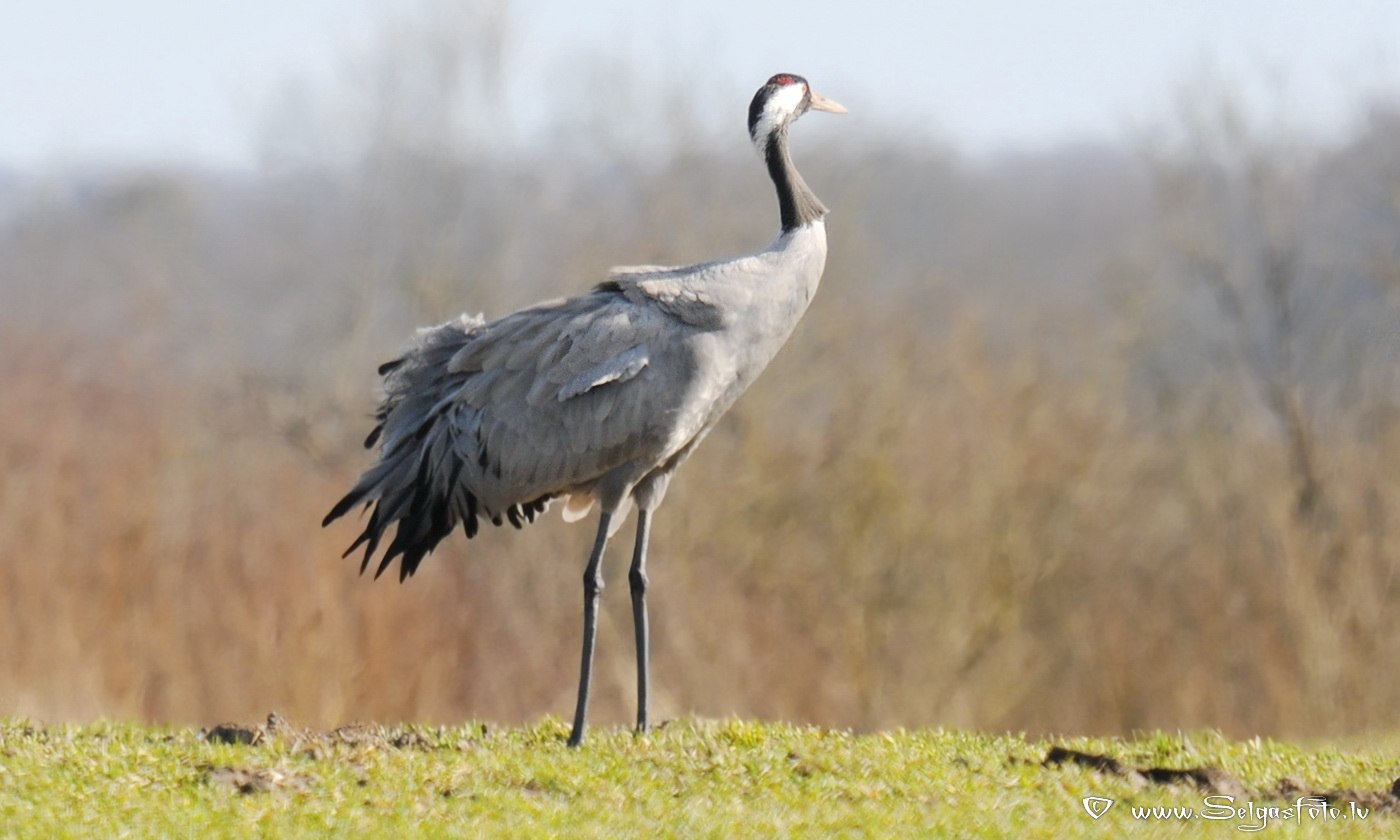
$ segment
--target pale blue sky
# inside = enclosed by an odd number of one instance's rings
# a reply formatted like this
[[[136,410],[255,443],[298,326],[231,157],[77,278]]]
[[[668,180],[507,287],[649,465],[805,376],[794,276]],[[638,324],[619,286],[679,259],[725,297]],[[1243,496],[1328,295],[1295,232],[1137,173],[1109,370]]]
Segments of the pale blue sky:
[[[775,70],[796,71],[870,121],[935,136],[971,153],[1032,149],[1060,142],[1121,137],[1134,122],[1162,115],[1176,86],[1208,68],[1262,100],[1273,79],[1282,80],[1283,101],[1318,132],[1337,132],[1357,117],[1357,104],[1369,93],[1400,94],[1400,3],[1383,0],[1176,0],[1157,2],[983,0],[957,3],[880,0],[852,3],[745,0],[658,3],[653,0],[514,0],[508,89],[525,129],[545,116],[530,109],[575,61],[593,53],[620,57],[637,72],[700,73],[714,119],[740,120],[750,92]],[[41,169],[95,161],[173,162],[245,167],[255,160],[256,126],[274,90],[290,77],[325,82],[386,14],[415,0],[241,0],[237,4],[170,0],[8,2],[0,13],[0,166]],[[717,91],[739,101],[722,114],[713,100]]]

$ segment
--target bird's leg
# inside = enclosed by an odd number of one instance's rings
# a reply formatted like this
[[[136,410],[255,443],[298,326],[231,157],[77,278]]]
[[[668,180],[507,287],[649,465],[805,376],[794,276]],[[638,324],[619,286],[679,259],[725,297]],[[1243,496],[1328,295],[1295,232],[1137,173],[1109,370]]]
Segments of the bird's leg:
[[[583,578],[584,602],[584,625],[582,653],[578,698],[572,731],[567,744],[576,748],[583,740],[591,677],[592,664],[597,625],[597,610],[600,594],[604,586],[601,570],[601,562],[607,542],[611,513],[602,512],[595,542]]]
[[[634,554],[629,576],[635,632],[637,673],[637,732],[645,732],[648,727],[648,690],[649,639],[646,594],[648,581],[645,570],[646,555],[650,528],[650,511],[640,507],[638,513]]]

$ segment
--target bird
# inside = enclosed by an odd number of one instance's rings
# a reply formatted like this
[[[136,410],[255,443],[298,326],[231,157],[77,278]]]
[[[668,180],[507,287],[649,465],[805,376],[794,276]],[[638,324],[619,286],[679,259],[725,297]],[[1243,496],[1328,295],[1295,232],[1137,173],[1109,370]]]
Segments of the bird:
[[[755,254],[684,266],[621,266],[583,295],[540,303],[492,321],[470,314],[419,332],[407,352],[379,367],[384,394],[364,448],[378,448],[377,459],[325,517],[323,528],[361,504],[370,517],[344,557],[363,546],[362,575],[390,530],[394,533],[375,570],[376,579],[398,559],[400,583],[413,575],[426,555],[460,525],[469,540],[485,521],[522,528],[559,501],[564,521],[578,521],[598,506],[600,520],[583,575],[584,621],[577,703],[568,745],[577,747],[584,741],[605,547],[634,505],[637,513],[629,582],[637,650],[637,732],[648,728],[649,656],[646,560],[653,513],[663,500],[672,475],[787,341],[817,290],[826,263],[826,208],[802,179],[790,156],[788,135],[792,123],[810,110],[845,114],[845,106],[816,92],[803,76],[779,72],[758,89],[748,106],[748,133],[777,191],[780,227],[776,240]]]

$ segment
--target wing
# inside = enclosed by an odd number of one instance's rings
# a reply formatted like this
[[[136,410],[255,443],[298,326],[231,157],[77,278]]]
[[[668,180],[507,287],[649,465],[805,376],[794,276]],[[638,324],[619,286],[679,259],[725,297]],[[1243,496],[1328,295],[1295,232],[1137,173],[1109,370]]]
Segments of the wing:
[[[449,363],[450,372],[466,378],[456,398],[460,406],[480,419],[482,435],[493,471],[500,471],[501,501],[530,492],[557,491],[596,479],[599,474],[644,452],[657,431],[648,417],[662,410],[661,382],[651,376],[653,355],[677,339],[678,324],[653,307],[641,306],[614,292],[596,291],[588,295],[524,311],[500,321],[478,341],[462,349]]]
[[[704,330],[719,329],[724,323],[724,309],[713,297],[707,283],[708,277],[718,263],[681,267],[641,266],[620,266],[612,268],[609,273],[609,280],[599,286],[598,290],[616,290],[638,305],[653,306],[686,324]]]
[[[542,512],[551,497],[588,490],[607,471],[637,459],[656,456],[667,440],[667,422],[684,391],[673,378],[657,375],[656,364],[690,327],[656,306],[636,301],[620,290],[601,287],[586,295],[535,306],[486,325],[478,320],[453,322],[423,333],[414,349],[384,367],[386,396],[378,412],[379,423],[365,445],[379,444],[379,460],[325,519],[327,523],[361,502],[374,507],[366,528],[350,550],[366,544],[363,570],[390,525],[396,533],[375,574],[381,573],[401,555],[400,579],[410,576],[426,554],[460,522],[469,537],[477,532],[479,517],[520,526]]]

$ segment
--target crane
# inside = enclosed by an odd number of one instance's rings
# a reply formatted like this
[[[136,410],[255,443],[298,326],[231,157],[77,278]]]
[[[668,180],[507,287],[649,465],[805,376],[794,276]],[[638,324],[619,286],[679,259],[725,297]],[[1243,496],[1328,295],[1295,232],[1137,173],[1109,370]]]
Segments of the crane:
[[[324,527],[360,504],[373,511],[345,557],[363,545],[362,575],[391,526],[395,531],[375,571],[376,579],[398,558],[400,582],[414,574],[424,557],[459,525],[471,539],[483,520],[522,528],[558,500],[565,521],[579,521],[596,505],[601,514],[583,577],[584,621],[578,699],[568,744],[577,747],[584,737],[605,547],[634,504],[637,509],[635,540],[629,576],[637,660],[637,731],[648,728],[649,651],[646,560],[652,513],[661,502],[673,473],[777,353],[805,312],[820,282],[827,251],[823,206],[798,173],[789,154],[788,129],[808,110],[845,113],[844,106],[815,92],[804,77],[783,73],[772,76],[754,95],[748,110],[748,132],[776,188],[782,230],[774,241],[756,254],[681,267],[637,266],[612,268],[607,280],[583,295],[538,304],[493,321],[468,315],[420,332],[410,350],[379,368],[385,394],[364,447],[378,447],[378,459],[324,518]]]

